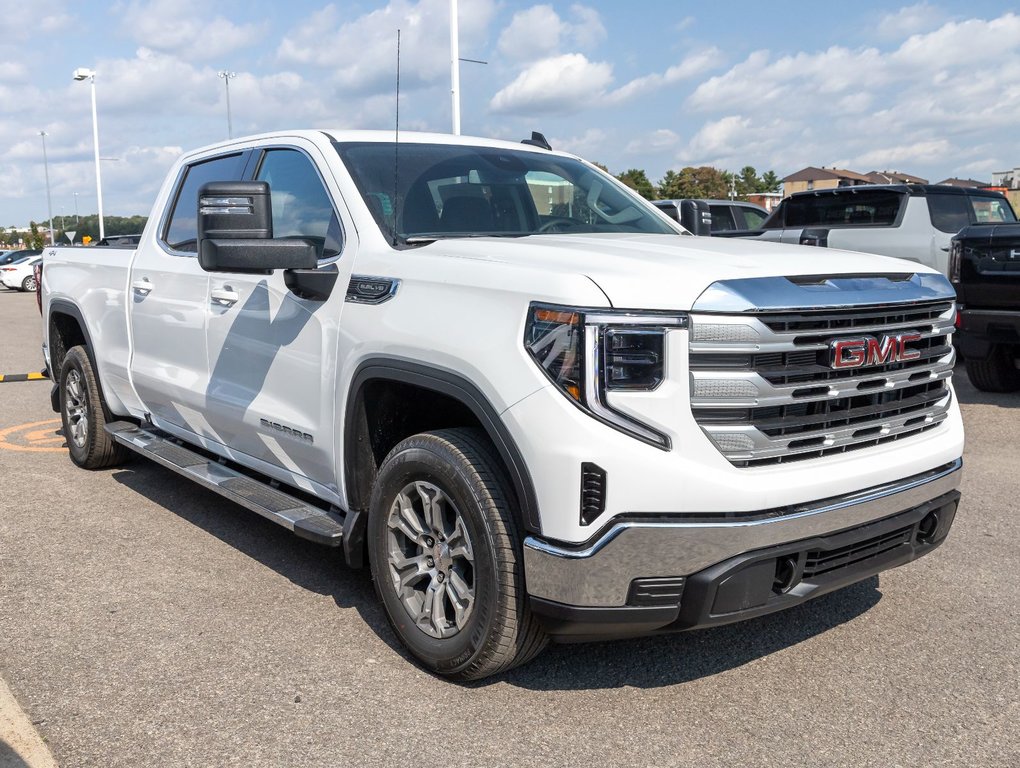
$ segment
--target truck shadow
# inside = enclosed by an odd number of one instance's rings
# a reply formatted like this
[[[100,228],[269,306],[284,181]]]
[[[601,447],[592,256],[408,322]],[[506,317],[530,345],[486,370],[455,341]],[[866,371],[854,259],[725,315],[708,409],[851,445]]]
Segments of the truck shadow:
[[[864,613],[881,600],[877,576],[858,584],[781,613],[733,625],[689,633],[669,634],[631,640],[573,645],[552,645],[527,666],[464,687],[474,689],[502,683],[533,690],[578,690],[626,687],[652,688],[688,682],[734,669],[827,631]],[[395,637],[378,602],[367,568],[356,572],[346,566],[341,552],[311,543],[197,485],[180,483],[176,474],[155,464],[139,461],[113,473],[113,479],[269,568],[301,588],[332,598],[339,607],[355,609],[362,619],[393,652],[413,664],[413,660]]]

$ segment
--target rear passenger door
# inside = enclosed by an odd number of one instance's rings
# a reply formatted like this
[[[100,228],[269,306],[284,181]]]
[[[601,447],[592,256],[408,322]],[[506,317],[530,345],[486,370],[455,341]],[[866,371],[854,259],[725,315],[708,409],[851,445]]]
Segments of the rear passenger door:
[[[310,490],[307,480],[335,490],[336,468],[332,452],[334,428],[335,378],[332,374],[338,341],[339,323],[355,247],[354,230],[333,179],[324,177],[318,169],[328,167],[314,144],[294,139],[294,145],[261,147],[252,160],[252,178],[270,183],[274,238],[309,238],[318,245],[321,269],[339,268],[340,274],[330,298],[322,302],[299,298],[286,287],[283,269],[268,275],[211,273],[208,330],[209,376],[205,390],[209,423],[231,449],[265,465],[245,461],[266,473]]]

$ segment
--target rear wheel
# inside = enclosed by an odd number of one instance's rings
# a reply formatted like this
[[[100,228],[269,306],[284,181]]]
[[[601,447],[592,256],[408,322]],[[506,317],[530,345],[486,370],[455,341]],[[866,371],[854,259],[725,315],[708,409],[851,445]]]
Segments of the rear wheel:
[[[975,387],[982,391],[1003,393],[1016,391],[1020,390],[1020,372],[1016,365],[1016,358],[1020,348],[1002,344],[992,346],[991,354],[984,360],[965,358],[965,365],[968,376]]]
[[[113,440],[104,428],[106,421],[105,412],[99,392],[98,380],[83,346],[75,346],[67,352],[60,370],[59,385],[60,408],[64,434],[70,457],[75,464],[86,469],[97,469],[121,463],[127,458],[128,451]]]
[[[26,292],[35,291],[36,289],[36,280],[34,275],[29,275],[22,281],[21,286],[21,290]]]
[[[457,680],[471,680],[489,676],[530,660],[544,648],[547,638],[529,611],[524,586],[521,538],[511,509],[501,466],[483,434],[474,429],[453,429],[415,435],[397,445],[382,464],[372,496],[368,532],[372,577],[391,624],[409,651],[430,670]]]

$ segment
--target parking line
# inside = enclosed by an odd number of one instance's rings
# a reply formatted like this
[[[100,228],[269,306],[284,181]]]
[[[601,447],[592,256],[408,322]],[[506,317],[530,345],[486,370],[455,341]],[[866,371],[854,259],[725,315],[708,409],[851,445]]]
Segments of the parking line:
[[[0,374],[0,383],[8,383],[30,381],[46,380],[49,378],[45,373],[39,372],[29,372],[31,373],[19,374],[8,374],[6,375]]]

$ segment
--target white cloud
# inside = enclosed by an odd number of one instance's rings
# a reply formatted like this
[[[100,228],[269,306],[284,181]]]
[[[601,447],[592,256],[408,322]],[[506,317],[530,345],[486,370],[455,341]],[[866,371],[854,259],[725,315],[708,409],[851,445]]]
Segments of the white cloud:
[[[508,85],[494,95],[489,105],[493,112],[526,114],[547,113],[569,113],[594,104],[600,94],[604,93],[612,80],[612,66],[604,62],[591,62],[582,53],[572,53],[539,61],[527,68]]]
[[[943,138],[905,144],[875,148],[861,154],[850,160],[850,166],[854,168],[880,169],[897,169],[912,163],[926,163],[937,162],[942,158],[950,155],[954,148],[948,140]]]
[[[550,143],[555,149],[565,151],[583,157],[598,161],[599,156],[607,147],[608,136],[604,130],[596,128],[588,128],[580,136],[564,137],[550,137]]]
[[[429,87],[440,82],[449,82],[449,4],[447,0],[392,0],[383,7],[348,21],[334,5],[330,4],[300,23],[284,36],[277,49],[277,58],[282,65],[312,67],[320,71],[321,76],[343,93],[357,95],[393,90],[396,70],[396,32],[401,31],[401,90]],[[495,12],[495,0],[476,0],[459,5],[459,26],[462,56],[471,57],[473,52],[463,41],[485,39],[488,27]]]
[[[663,74],[655,73],[634,79],[609,94],[607,98],[612,103],[620,103],[682,81],[691,79],[721,64],[723,60],[723,54],[718,48],[713,47],[690,54],[678,64],[670,67]]]
[[[921,2],[913,5],[904,7],[895,12],[885,14],[879,20],[876,27],[879,36],[886,39],[898,39],[929,30],[937,26],[945,20],[945,12],[933,6],[927,2]]]
[[[591,48],[606,38],[606,31],[596,10],[579,4],[571,5],[572,21],[564,20],[551,5],[536,5],[514,14],[510,23],[501,33],[498,43],[498,51],[508,61],[529,62],[558,55],[563,45],[583,50]]]
[[[121,30],[132,39],[150,49],[171,53],[183,59],[200,61],[221,60],[228,54],[250,46],[259,41],[268,31],[266,24],[255,23],[238,25],[220,15],[213,15],[217,5],[196,0],[151,0],[144,2],[133,0],[120,10]]]

